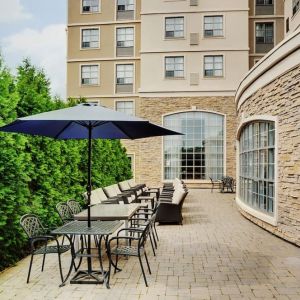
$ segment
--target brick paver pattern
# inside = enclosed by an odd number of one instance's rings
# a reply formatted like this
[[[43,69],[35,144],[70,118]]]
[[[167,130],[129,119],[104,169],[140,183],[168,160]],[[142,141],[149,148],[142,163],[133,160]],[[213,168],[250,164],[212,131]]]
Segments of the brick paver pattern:
[[[42,256],[35,256],[30,283],[26,285],[26,279],[29,263],[29,256],[15,266],[0,274],[0,299],[109,299],[213,299],[289,299],[300,300],[300,249],[276,237],[250,222],[241,216],[235,204],[233,194],[222,194],[216,191],[212,193],[208,190],[191,190],[184,204],[183,211],[184,220],[183,225],[161,225],[157,227],[160,239],[156,257],[154,257],[149,244],[147,249],[153,275],[148,274],[146,269],[149,287],[145,287],[138,260],[132,257],[128,259],[121,258],[119,264],[123,270],[111,276],[111,290],[106,289],[103,285],[72,285],[68,283],[65,287],[59,288],[59,275],[56,255],[50,255],[46,257],[45,271],[41,273]],[[65,271],[69,263],[69,252],[63,256]]]

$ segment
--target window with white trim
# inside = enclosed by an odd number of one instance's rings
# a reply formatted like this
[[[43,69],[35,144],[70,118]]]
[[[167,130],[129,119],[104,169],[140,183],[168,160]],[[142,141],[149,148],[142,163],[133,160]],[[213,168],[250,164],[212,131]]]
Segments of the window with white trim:
[[[118,0],[117,3],[117,10],[122,12],[127,11],[134,11],[134,0]]]
[[[82,29],[82,43],[81,47],[84,49],[93,48],[99,48],[99,28],[92,28],[88,29]]]
[[[122,112],[129,115],[135,115],[134,101],[121,101],[117,100],[115,106],[116,104],[116,110],[120,112]]]
[[[219,56],[204,56],[204,77],[222,77],[223,75],[223,56],[221,55],[217,55]]]
[[[273,0],[256,0],[256,5],[263,6],[273,5]]]
[[[184,76],[184,57],[182,56],[172,56],[170,57],[165,57],[165,78],[183,78]]]
[[[132,173],[133,177],[135,177],[135,173],[134,162],[134,154],[127,154],[127,158],[129,159]]]
[[[100,11],[100,1],[98,0],[82,0],[82,13],[95,13]]]
[[[166,18],[165,19],[165,37],[168,38],[180,38],[184,37],[184,17],[168,17]]]
[[[241,200],[251,207],[255,209],[273,216],[274,210],[275,184],[275,126],[274,122],[268,121],[256,121],[244,127],[241,133],[239,147],[239,196]]]
[[[204,36],[207,37],[214,37],[223,36],[223,16],[205,16],[204,19]]]
[[[99,66],[97,65],[82,65],[81,68],[81,84],[84,85],[95,85],[99,84]]]
[[[134,66],[133,64],[119,64],[117,65],[116,66],[116,83],[119,85],[133,84]]]
[[[133,47],[134,45],[134,28],[132,27],[125,27],[121,28],[117,28],[117,34],[116,32],[117,40],[117,47]]]

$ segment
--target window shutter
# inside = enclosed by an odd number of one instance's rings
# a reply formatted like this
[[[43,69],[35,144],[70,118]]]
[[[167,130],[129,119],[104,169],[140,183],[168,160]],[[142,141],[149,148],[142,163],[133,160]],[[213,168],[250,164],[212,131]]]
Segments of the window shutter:
[[[190,85],[198,85],[199,83],[199,73],[190,73]]]
[[[190,45],[198,45],[199,43],[199,34],[197,33],[190,33]]]
[[[190,6],[198,6],[198,0],[190,0]]]

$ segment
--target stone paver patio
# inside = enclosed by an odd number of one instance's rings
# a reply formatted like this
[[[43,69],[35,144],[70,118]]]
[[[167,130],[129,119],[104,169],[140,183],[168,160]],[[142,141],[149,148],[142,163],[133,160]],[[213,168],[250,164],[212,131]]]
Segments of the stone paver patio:
[[[42,256],[35,257],[30,283],[26,285],[26,279],[29,262],[28,257],[21,261],[14,267],[7,270],[0,275],[0,299],[133,299],[283,299],[300,299],[300,249],[274,236],[258,227],[242,217],[237,210],[234,200],[234,195],[230,194],[210,193],[210,190],[191,190],[185,202],[183,211],[184,219],[184,225],[157,226],[160,240],[156,258],[148,248],[148,254],[152,270],[152,275],[147,274],[149,288],[145,287],[138,262],[136,258],[120,259],[120,265],[123,271],[112,276],[111,281],[111,289],[107,290],[104,286],[84,285],[68,285],[59,289],[59,277],[56,255],[49,255],[46,260],[45,271],[40,273]],[[66,268],[69,262],[69,255],[63,256]]]

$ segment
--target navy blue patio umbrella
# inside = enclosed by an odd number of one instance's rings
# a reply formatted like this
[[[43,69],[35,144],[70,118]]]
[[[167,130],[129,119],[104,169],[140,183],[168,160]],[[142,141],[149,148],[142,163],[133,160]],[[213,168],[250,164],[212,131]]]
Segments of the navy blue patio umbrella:
[[[49,137],[62,140],[73,139],[88,139],[88,168],[87,185],[88,207],[88,227],[91,227],[90,208],[91,193],[92,189],[91,170],[92,148],[92,139],[135,139],[158,136],[171,135],[181,135],[181,133],[175,132],[149,122],[149,121],[122,113],[106,108],[89,104],[81,104],[73,107],[42,113],[26,117],[20,118],[11,123],[0,128],[0,131],[19,133]],[[91,257],[88,256],[88,273],[92,273]],[[90,235],[88,235],[88,242],[87,253],[90,254],[91,246]]]

